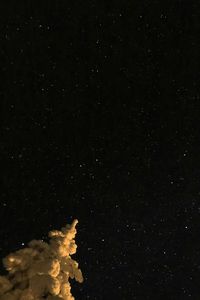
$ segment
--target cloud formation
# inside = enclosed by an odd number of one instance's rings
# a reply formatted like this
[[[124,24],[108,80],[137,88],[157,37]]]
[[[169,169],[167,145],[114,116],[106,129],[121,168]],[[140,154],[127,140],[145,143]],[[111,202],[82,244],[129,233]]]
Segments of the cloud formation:
[[[53,300],[59,300],[63,299],[68,300],[75,300],[71,293],[71,286],[68,278],[74,279],[80,283],[84,282],[81,270],[78,267],[78,263],[69,256],[76,253],[77,246],[74,239],[77,232],[75,228],[79,220],[75,219],[72,224],[68,224],[59,231],[57,230],[50,231],[48,235],[51,238],[49,244],[41,240],[33,240],[28,243],[28,248],[21,249],[3,258],[3,264],[8,273],[6,276],[0,276],[0,300],[40,300],[44,299]]]

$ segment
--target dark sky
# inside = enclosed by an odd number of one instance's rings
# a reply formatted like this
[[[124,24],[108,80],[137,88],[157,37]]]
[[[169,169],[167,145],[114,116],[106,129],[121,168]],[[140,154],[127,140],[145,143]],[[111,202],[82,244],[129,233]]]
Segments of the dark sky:
[[[77,300],[107,300],[111,298],[122,300],[188,299],[197,300],[200,296],[200,70],[199,46],[200,26],[198,1],[124,1],[90,1],[12,1],[12,5],[3,1],[0,5],[0,66],[2,77],[0,86],[1,120],[0,149],[2,184],[0,200],[0,250],[1,258],[27,244],[32,239],[46,239],[51,229],[58,229],[78,218],[76,242],[78,246],[77,253],[72,257],[79,262],[85,281],[81,284],[72,280],[72,293]]]

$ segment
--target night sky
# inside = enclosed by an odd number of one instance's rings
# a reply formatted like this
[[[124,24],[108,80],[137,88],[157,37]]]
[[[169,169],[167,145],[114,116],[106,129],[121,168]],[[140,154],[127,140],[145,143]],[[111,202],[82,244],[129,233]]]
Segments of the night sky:
[[[199,18],[200,8],[197,1],[126,1],[90,1],[12,1],[12,5],[3,1],[0,5],[0,68],[3,76],[0,82],[1,116],[0,151],[2,185],[0,199],[0,258],[25,246],[31,239],[43,239],[49,242],[48,233],[51,229],[59,229],[75,219],[79,220],[76,237],[77,253],[71,257],[78,261],[85,280],[82,284],[71,281],[73,295],[78,300],[91,299],[146,300],[165,299],[169,300],[200,299],[200,66],[199,47],[200,25]]]

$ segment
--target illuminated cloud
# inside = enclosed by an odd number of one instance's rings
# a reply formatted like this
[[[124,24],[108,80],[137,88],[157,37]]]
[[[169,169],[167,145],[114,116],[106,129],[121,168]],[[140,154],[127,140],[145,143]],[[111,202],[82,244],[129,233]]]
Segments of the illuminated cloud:
[[[15,252],[10,254],[3,259],[3,264],[8,273],[6,276],[0,276],[0,300],[40,300],[44,299],[53,300],[59,300],[63,299],[68,300],[75,300],[71,293],[71,288],[69,278],[74,279],[82,284],[83,278],[81,270],[78,267],[78,263],[70,257],[76,252],[77,246],[74,239],[77,232],[75,227],[79,220],[75,219],[72,224],[68,224],[59,231],[57,230],[50,231],[48,235],[51,239],[49,244],[41,240],[34,240],[28,243],[28,248],[21,249]]]

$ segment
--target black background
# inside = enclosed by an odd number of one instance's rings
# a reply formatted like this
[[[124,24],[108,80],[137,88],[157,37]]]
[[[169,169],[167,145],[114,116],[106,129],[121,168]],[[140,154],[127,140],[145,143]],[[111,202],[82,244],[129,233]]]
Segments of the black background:
[[[2,183],[0,202],[0,253],[2,258],[9,253],[18,249],[33,239],[46,239],[50,229],[58,229],[78,218],[76,242],[78,246],[77,252],[72,258],[78,261],[85,280],[81,285],[72,280],[72,293],[76,299],[162,299],[200,299],[200,170],[199,132],[200,114],[200,95],[199,86],[200,76],[199,43],[200,29],[198,1],[92,1],[14,1],[0,4],[0,65],[2,76],[0,84],[1,122],[0,151]]]

